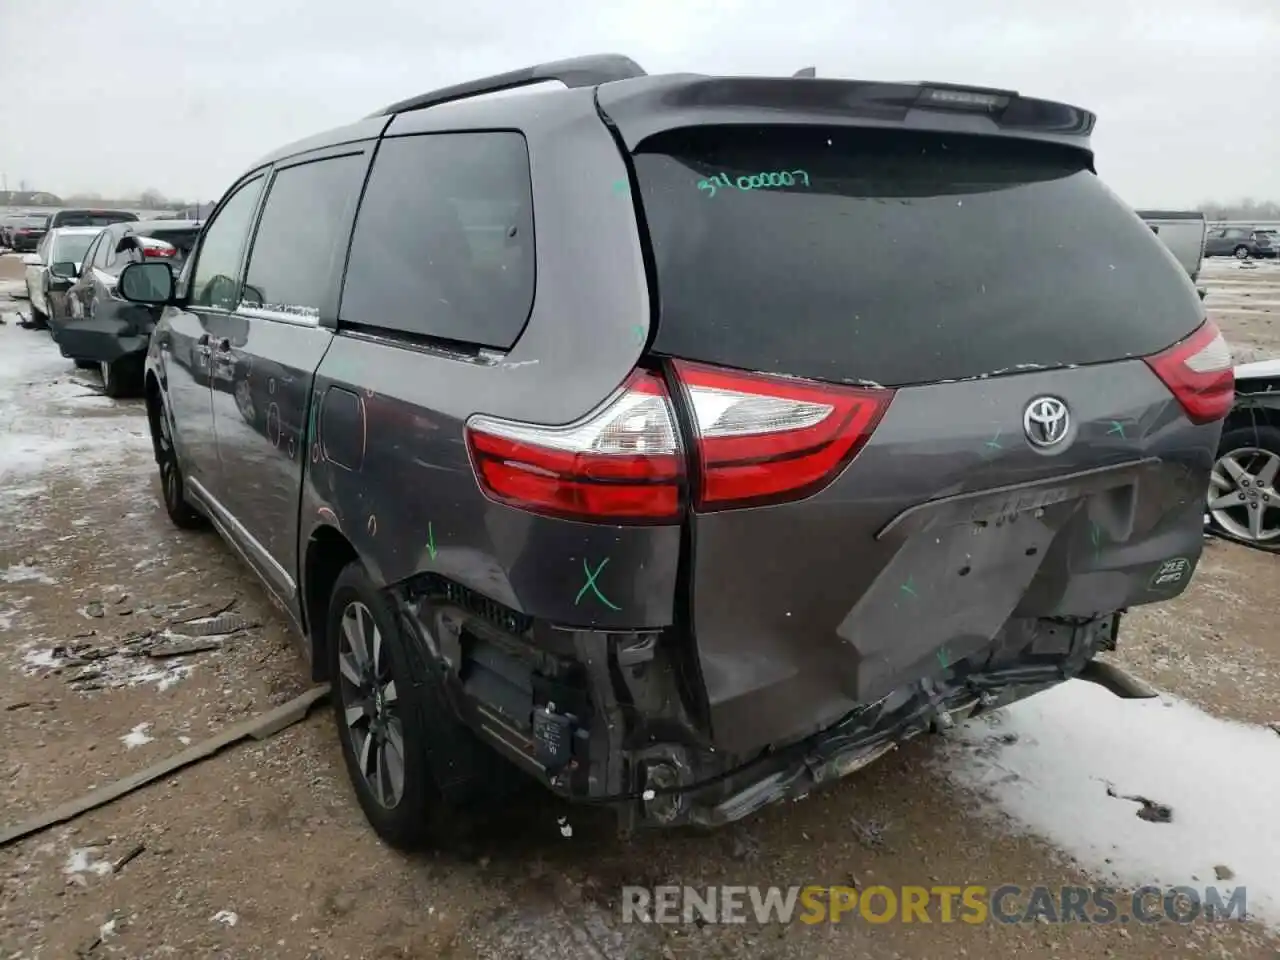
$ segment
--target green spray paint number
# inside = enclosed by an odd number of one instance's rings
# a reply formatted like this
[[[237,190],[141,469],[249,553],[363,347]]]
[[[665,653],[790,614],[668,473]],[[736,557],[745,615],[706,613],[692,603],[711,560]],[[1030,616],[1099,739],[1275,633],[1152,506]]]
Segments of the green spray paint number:
[[[757,174],[740,176],[733,182],[726,174],[721,173],[697,182],[697,188],[701,191],[706,191],[709,197],[714,197],[720,189],[736,189],[743,191],[798,186],[810,187],[810,177],[806,171],[798,169],[789,171],[764,172]]]

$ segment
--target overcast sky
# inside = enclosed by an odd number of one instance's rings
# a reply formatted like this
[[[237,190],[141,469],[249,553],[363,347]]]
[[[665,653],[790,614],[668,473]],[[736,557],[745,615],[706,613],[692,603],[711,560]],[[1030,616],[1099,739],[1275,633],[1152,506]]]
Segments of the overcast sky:
[[[213,200],[253,159],[287,142],[360,117],[386,103],[445,84],[554,58],[606,51],[626,52],[650,71],[787,74],[814,64],[822,77],[970,82],[1076,103],[1100,115],[1094,138],[1099,173],[1134,206],[1186,206],[1207,199],[1280,199],[1280,0],[1072,0],[875,0],[465,0],[37,0],[0,0],[0,170],[12,190],[25,180],[32,189],[134,196],[147,187],[184,199]]]

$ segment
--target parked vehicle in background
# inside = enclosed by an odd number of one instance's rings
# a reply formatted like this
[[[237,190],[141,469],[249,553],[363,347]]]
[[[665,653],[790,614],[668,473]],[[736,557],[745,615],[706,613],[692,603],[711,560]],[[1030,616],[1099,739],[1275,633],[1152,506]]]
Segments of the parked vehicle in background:
[[[117,293],[118,274],[130,264],[157,260],[180,268],[200,229],[182,221],[119,221],[99,231],[78,269],[66,262],[51,266],[51,278],[69,284],[62,302],[49,316],[50,329],[64,356],[83,366],[96,365],[101,370],[106,394],[112,397],[132,396],[141,390],[143,363],[151,331],[160,311],[123,300]],[[86,337],[90,343],[109,342],[111,349],[103,355],[84,348]],[[102,333],[110,333],[104,342]]]
[[[49,266],[57,261],[71,263],[79,271],[85,253],[100,229],[96,227],[64,227],[52,230],[43,237],[35,253],[24,256],[25,272],[25,285],[30,304],[32,325],[38,328],[46,328],[51,310],[63,308],[62,300],[72,281],[50,277]]]
[[[49,216],[42,214],[28,214],[9,218],[4,234],[3,245],[17,252],[30,252],[35,250],[48,228]]]
[[[133,212],[121,210],[78,208],[70,208],[56,211],[50,218],[50,229],[65,226],[91,226],[104,227],[120,222],[140,220],[139,216]]]
[[[134,260],[163,259],[172,264],[176,272],[180,270],[196,241],[202,226],[202,221],[171,219],[157,219],[130,223],[125,226],[123,237],[135,237]]]
[[[1217,227],[1209,230],[1206,238],[1205,256],[1232,256],[1238,259],[1245,260],[1252,258],[1267,258],[1276,256],[1276,249],[1273,245],[1270,232],[1242,227]]]
[[[1233,408],[1226,420],[1211,478],[1208,499],[1208,512],[1213,528],[1233,539],[1274,550],[1280,550],[1280,359],[1241,364],[1235,368],[1236,395]]]
[[[1206,225],[1203,213],[1196,211],[1138,210],[1138,214],[1176,258],[1193,282],[1197,280],[1200,272],[1205,249]]]
[[[1115,647],[1125,609],[1178,596],[1188,585],[1202,551],[1202,499],[1233,390],[1230,354],[1183,268],[1095,175],[1089,111],[1005,92],[948,85],[648,75],[627,58],[606,55],[544,65],[425,94],[264,157],[221,199],[180,279],[163,263],[130,264],[118,277],[121,297],[166,307],[148,351],[145,392],[166,510],[180,527],[210,520],[252,566],[307,638],[315,678],[329,681],[345,760],[366,817],[390,844],[412,847],[442,828],[442,808],[495,795],[499,757],[568,799],[615,805],[623,826],[727,823],[866,765],[902,740],[1080,676],[1132,696],[1094,656]],[[467,99],[546,79],[567,87],[518,97]],[[901,254],[930,237],[927,267]]]

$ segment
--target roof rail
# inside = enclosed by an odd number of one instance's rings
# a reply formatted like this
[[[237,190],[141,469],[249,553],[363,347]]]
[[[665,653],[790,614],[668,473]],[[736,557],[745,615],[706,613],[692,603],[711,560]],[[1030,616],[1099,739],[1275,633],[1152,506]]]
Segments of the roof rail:
[[[559,81],[569,88],[593,86],[603,83],[645,76],[645,72],[636,62],[625,56],[617,54],[599,54],[548,62],[442,88],[400,101],[370,115],[367,119],[422,109],[457,100],[549,81]]]

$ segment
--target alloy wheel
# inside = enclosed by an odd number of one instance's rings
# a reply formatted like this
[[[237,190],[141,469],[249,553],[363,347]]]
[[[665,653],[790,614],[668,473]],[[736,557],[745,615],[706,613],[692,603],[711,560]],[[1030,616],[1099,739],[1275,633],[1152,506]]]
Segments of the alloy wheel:
[[[162,404],[157,415],[159,453],[158,462],[163,494],[167,505],[176,506],[179,502],[180,495],[176,456],[171,436],[167,413]]]
[[[387,810],[396,807],[403,796],[405,785],[405,743],[395,681],[391,676],[390,661],[382,635],[368,607],[359,601],[352,601],[344,608],[338,640],[339,696],[345,722],[345,731],[361,774],[376,801]]]
[[[1280,471],[1280,454],[1256,447],[1243,447],[1225,454],[1214,464],[1207,501],[1208,510],[1217,524],[1230,535],[1239,539],[1261,543],[1280,539],[1280,499],[1276,487],[1277,475]]]

